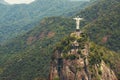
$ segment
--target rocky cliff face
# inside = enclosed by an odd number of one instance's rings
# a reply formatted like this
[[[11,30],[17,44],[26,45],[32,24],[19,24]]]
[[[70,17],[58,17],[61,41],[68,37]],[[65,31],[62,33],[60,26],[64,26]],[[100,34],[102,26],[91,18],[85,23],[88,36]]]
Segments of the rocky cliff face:
[[[113,71],[108,67],[107,66],[102,59],[97,59],[97,61],[95,57],[95,59],[97,63],[91,64],[91,59],[89,58],[90,48],[89,42],[87,37],[86,34],[85,34],[81,32],[77,31],[78,32],[71,33],[71,35],[69,37],[65,38],[59,43],[56,46],[56,48],[54,53],[52,57],[50,72],[49,80],[117,80],[117,79]]]

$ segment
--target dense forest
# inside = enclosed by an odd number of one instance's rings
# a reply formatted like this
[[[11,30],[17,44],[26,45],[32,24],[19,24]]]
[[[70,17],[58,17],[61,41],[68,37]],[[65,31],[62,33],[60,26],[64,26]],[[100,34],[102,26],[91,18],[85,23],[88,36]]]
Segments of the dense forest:
[[[0,13],[1,11],[0,16],[0,43],[2,43],[9,39],[16,37],[17,35],[26,34],[24,33],[34,28],[40,21],[42,19],[45,17],[56,16],[68,16],[77,11],[78,10],[84,9],[83,8],[93,2],[80,1],[79,3],[77,2],[73,2],[72,0],[72,2],[68,0],[51,0],[53,1],[49,0],[36,0],[36,1],[28,5],[22,4],[17,5],[1,4],[0,2]]]
[[[32,80],[35,78],[39,77],[43,78],[48,77],[49,66],[52,53],[52,51],[54,48],[55,43],[59,41],[60,39],[66,35],[68,35],[68,33],[73,32],[71,28],[75,29],[72,27],[76,25],[72,22],[72,20],[64,18],[56,17],[50,17],[52,18],[47,18],[42,20],[40,24],[41,26],[36,27],[35,29],[30,31],[24,35],[20,37],[16,37],[14,40],[3,46],[0,49],[2,49],[0,53],[1,53],[0,55],[1,59],[0,57],[1,74],[0,77],[2,80],[5,76],[6,77],[6,80],[9,79],[19,79]],[[10,76],[6,76],[7,74]],[[16,71],[17,70],[19,71]]]
[[[75,31],[75,22],[76,21],[72,20],[72,17],[68,18],[64,17],[47,17],[38,22],[38,24],[33,29],[13,39],[8,41],[5,45],[0,45],[0,80],[12,80],[10,79],[19,80],[36,80],[41,78],[45,80],[48,76],[49,68],[50,64],[51,56],[55,47],[55,44],[60,41],[66,36],[70,34],[71,32]],[[119,70],[120,64],[119,65],[120,58],[119,60],[120,52],[119,54],[120,45],[119,41],[120,35],[119,29],[120,15],[119,16],[120,1],[118,0],[99,0],[98,3],[94,3],[80,12],[74,13],[70,13],[70,15],[74,15],[73,17],[77,15],[81,16],[86,20],[82,21],[82,22],[81,26],[82,25],[81,29],[87,33],[90,37],[91,45],[95,50],[92,50],[98,53],[102,52],[103,53],[104,53],[102,57],[106,62],[116,73],[119,79],[120,79],[120,68]],[[97,56],[96,54],[93,55]]]
[[[89,35],[92,41],[96,42],[98,44],[103,45],[108,48],[117,52],[120,52],[119,50],[120,48],[120,42],[119,44],[120,36],[120,23],[119,25],[120,19],[120,14],[119,16],[120,10],[119,12],[120,5],[120,1],[116,0],[108,0],[110,1],[105,0],[101,0],[100,2],[99,0],[99,3],[92,5],[88,8],[87,8],[76,15],[79,15],[85,18],[85,22],[84,26],[85,25],[84,29],[86,30]]]

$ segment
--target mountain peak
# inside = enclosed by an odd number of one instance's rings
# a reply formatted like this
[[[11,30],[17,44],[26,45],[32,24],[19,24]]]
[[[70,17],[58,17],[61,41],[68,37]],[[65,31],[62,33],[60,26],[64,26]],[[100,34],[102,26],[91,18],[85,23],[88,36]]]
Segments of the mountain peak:
[[[84,34],[86,33],[82,33],[78,31],[74,31],[76,32],[71,33],[69,37],[63,38],[60,43],[56,45],[56,49],[53,51],[55,51],[53,56],[52,57],[50,72],[50,75],[49,80],[101,80],[99,79],[105,80],[109,79],[110,80],[118,80],[113,71],[108,67],[107,66],[102,58],[101,52],[100,54],[93,53],[90,49],[91,48],[91,44],[88,40],[87,35]],[[93,50],[95,49],[94,47]],[[98,49],[97,51],[99,52]],[[93,54],[95,55],[90,55]],[[104,54],[103,52],[102,54]]]

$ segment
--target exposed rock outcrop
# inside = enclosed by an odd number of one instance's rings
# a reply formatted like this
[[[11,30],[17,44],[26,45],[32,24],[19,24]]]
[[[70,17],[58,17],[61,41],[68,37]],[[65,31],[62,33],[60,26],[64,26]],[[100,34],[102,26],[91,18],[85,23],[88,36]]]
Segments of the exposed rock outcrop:
[[[68,37],[64,39],[58,44],[57,45],[55,51],[55,52],[52,57],[50,72],[49,80],[117,80],[117,79],[113,71],[108,67],[107,66],[104,62],[103,60],[97,61],[100,63],[96,63],[91,65],[89,62],[89,54],[90,50],[89,47],[90,49],[89,42],[87,37],[84,33],[78,32],[73,32],[75,33],[70,33],[72,34]]]

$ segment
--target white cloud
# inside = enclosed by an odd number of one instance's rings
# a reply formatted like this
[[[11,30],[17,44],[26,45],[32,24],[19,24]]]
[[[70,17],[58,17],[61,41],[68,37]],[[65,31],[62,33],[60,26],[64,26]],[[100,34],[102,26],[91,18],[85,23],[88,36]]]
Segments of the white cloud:
[[[36,0],[3,0],[6,2],[10,4],[29,4],[33,2],[34,1]]]

